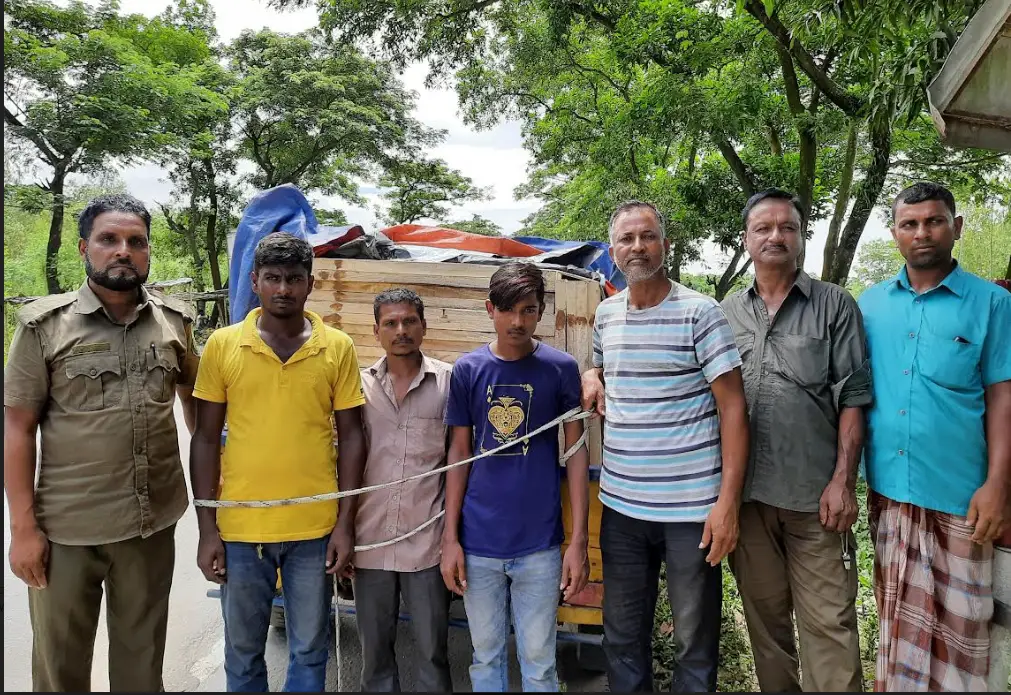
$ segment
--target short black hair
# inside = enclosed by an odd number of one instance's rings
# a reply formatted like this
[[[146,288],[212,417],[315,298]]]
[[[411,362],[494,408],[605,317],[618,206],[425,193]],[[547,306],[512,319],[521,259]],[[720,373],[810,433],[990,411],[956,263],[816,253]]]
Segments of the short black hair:
[[[144,222],[149,237],[151,230],[151,214],[142,202],[136,198],[124,193],[119,193],[100,196],[90,201],[78,217],[78,228],[80,239],[89,240],[95,219],[100,215],[107,212],[120,212],[134,214]]]
[[[935,200],[942,201],[954,217],[956,213],[956,206],[954,197],[950,190],[943,185],[931,182],[917,182],[899,192],[893,202],[892,209],[893,220],[899,203],[910,205]]]
[[[374,315],[376,324],[379,324],[380,312],[381,307],[385,305],[398,304],[411,304],[423,322],[425,320],[424,311],[424,304],[419,295],[410,289],[402,288],[393,288],[379,293],[374,300]]]
[[[494,307],[501,311],[509,311],[523,298],[531,294],[535,294],[539,305],[543,308],[545,295],[545,283],[543,274],[540,268],[530,263],[520,262],[510,262],[497,269],[489,281],[489,299]]]
[[[743,228],[747,230],[748,221],[751,213],[754,208],[766,200],[782,200],[789,201],[794,207],[798,213],[800,218],[802,227],[806,222],[805,214],[799,198],[794,194],[785,190],[773,187],[756,193],[749,198],[742,211],[742,220]]]
[[[313,249],[308,242],[289,233],[283,232],[274,232],[262,238],[256,247],[254,254],[254,272],[258,272],[263,267],[278,266],[282,267],[299,266],[303,267],[308,273],[312,272]]]

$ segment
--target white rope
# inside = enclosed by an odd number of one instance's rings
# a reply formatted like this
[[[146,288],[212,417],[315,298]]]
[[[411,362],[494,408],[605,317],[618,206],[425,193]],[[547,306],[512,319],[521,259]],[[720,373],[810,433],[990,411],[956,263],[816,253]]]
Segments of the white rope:
[[[493,455],[532,438],[564,422],[573,422],[586,419],[593,415],[592,411],[582,411],[581,407],[576,407],[530,433],[481,454],[419,474],[397,480],[356,489],[292,498],[268,500],[217,500],[193,499],[194,506],[210,508],[271,508],[342,499],[396,486],[442,473],[453,468],[469,464],[480,459]],[[391,545],[411,537],[433,524],[444,515],[444,510],[405,535],[379,543],[355,547],[355,552],[361,552]],[[579,449],[585,445],[587,433],[585,427],[582,436],[559,458],[565,464]]]

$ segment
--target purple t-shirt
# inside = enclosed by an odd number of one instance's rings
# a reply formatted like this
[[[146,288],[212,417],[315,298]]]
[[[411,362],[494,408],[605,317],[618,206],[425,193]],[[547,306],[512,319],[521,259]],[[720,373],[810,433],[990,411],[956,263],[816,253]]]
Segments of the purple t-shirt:
[[[460,543],[467,554],[502,559],[518,558],[560,545],[564,537],[561,515],[558,427],[499,453],[476,461],[471,466],[461,516]],[[580,377],[577,361],[568,354],[538,341],[533,352],[521,360],[507,361],[495,356],[487,345],[459,358],[454,365],[445,421],[447,425],[473,427],[473,455],[492,450],[544,425],[580,403]]]

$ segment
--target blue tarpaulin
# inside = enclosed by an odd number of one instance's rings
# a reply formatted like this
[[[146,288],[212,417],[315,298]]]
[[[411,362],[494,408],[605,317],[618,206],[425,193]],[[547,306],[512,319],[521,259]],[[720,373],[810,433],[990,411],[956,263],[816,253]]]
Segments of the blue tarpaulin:
[[[306,240],[315,235],[319,225],[309,202],[297,187],[286,184],[262,192],[253,197],[246,208],[236,230],[230,263],[229,286],[230,322],[234,324],[243,321],[249,311],[259,306],[259,299],[253,292],[250,277],[253,268],[254,252],[257,244],[264,237],[274,232],[284,231]]]
[[[587,269],[598,272],[618,290],[623,290],[627,284],[624,277],[614,264],[608,253],[609,243],[598,241],[568,241],[542,238],[538,237],[514,236],[515,240],[529,245],[546,252],[568,249],[572,249],[587,245],[594,246],[602,251],[594,261],[586,266]]]

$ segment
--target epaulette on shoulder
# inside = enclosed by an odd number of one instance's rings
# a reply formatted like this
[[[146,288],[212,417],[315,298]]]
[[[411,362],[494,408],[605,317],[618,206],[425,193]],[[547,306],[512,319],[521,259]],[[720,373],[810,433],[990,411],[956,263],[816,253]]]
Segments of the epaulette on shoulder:
[[[162,306],[183,316],[187,321],[195,321],[195,312],[188,303],[164,294],[159,291],[149,289],[148,291],[152,299]]]
[[[27,326],[34,326],[52,312],[69,305],[76,301],[78,296],[77,291],[44,296],[22,307],[17,313],[18,321]]]

